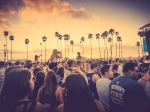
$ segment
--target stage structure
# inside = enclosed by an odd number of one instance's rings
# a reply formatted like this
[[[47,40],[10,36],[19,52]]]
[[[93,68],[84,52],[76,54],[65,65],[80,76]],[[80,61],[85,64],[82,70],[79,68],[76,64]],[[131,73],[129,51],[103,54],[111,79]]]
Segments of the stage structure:
[[[150,55],[150,23],[149,23],[145,25],[140,28],[139,29],[143,31],[145,37],[145,41],[144,39],[143,37],[143,42],[144,52],[147,51],[148,51],[149,57]],[[147,50],[146,48],[147,46]],[[147,45],[146,46],[146,44],[147,44]]]

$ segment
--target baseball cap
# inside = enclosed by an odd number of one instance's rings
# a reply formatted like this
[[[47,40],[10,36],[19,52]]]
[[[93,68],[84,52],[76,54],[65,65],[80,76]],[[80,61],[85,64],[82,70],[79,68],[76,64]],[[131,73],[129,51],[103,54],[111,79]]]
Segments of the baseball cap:
[[[143,66],[139,68],[139,72],[144,73],[146,73],[148,70],[148,68],[144,66]]]

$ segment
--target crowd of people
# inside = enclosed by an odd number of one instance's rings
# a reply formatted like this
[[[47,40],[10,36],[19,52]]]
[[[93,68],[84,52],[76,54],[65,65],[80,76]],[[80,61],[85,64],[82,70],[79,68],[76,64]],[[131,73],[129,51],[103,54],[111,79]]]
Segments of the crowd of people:
[[[150,112],[150,57],[146,56],[137,60],[123,60],[118,58],[114,59],[104,60],[100,59],[92,60],[83,60],[79,52],[78,52],[75,60],[71,59],[60,62],[61,56],[55,49],[52,54],[47,63],[38,62],[37,58],[35,62],[31,62],[29,59],[26,63],[17,61],[14,63],[8,63],[8,67],[4,61],[0,61],[0,112]]]

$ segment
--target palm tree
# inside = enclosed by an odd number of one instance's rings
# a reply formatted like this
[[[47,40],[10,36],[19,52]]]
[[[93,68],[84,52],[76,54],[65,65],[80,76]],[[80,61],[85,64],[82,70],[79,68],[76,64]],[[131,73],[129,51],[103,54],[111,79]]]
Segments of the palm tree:
[[[122,58],[123,60],[123,56],[122,47],[122,37],[120,41],[121,43],[121,52]]]
[[[107,40],[108,32],[106,31],[104,32],[104,36],[106,39],[106,45],[107,57],[107,61],[108,59],[108,51],[107,44]]]
[[[4,43],[4,61],[6,64],[6,47],[5,49],[6,45]]]
[[[64,37],[65,45],[65,59],[66,57],[66,45],[67,35],[66,34],[62,37]]]
[[[117,57],[117,40],[116,42],[116,59]],[[119,33],[117,32],[115,32],[116,37],[118,37]]]
[[[140,45],[140,42],[137,42],[136,45],[138,48],[138,53],[140,57],[139,47]]]
[[[29,39],[25,39],[25,43],[27,46],[27,61],[28,59],[28,49]]]
[[[83,56],[82,49],[82,41],[80,41],[80,52]]]
[[[61,52],[62,54],[62,44],[61,46],[62,35],[59,35],[59,38],[58,38],[60,41]]]
[[[47,37],[45,36],[43,36],[42,39],[45,44],[45,64],[46,62],[46,45]]]
[[[7,59],[6,61],[8,61],[8,55],[7,42],[7,37],[9,33],[7,32],[9,31],[4,31],[4,35],[6,39],[6,45],[5,43],[6,47],[6,51]]]
[[[101,38],[103,38],[104,42],[104,61],[105,59],[105,38],[104,33],[102,33]]]
[[[57,42],[58,50],[59,52],[59,46],[58,42],[59,34],[58,32],[55,32],[55,37],[57,37]]]
[[[141,45],[140,43],[142,51],[142,55],[144,56],[144,52],[143,48],[142,39],[141,38],[145,37],[144,36],[144,32],[140,31],[138,32],[138,36],[140,36],[140,37]]]
[[[11,62],[12,60],[12,41],[14,41],[14,36],[9,36],[9,38],[11,42]]]
[[[109,36],[108,41],[110,44],[110,52],[112,50],[111,41],[112,43],[112,38],[110,37]],[[111,53],[111,60],[112,58],[112,51]]]
[[[40,43],[41,47],[41,63],[42,61],[42,43]]]
[[[105,59],[105,53],[107,50],[107,60],[108,58],[108,53],[107,44],[107,40],[108,32],[106,30],[104,33],[103,32],[101,36],[104,40],[104,61]],[[106,38],[106,42],[105,40]]]
[[[70,43],[72,46],[72,57],[73,55],[73,47],[74,41],[72,40],[71,39]]]
[[[121,37],[119,35],[117,38],[117,42],[119,42],[119,59],[120,57],[120,47]]]
[[[67,38],[66,38],[68,51],[68,59],[69,57],[69,47],[68,42],[70,39],[70,35],[67,34]]]
[[[112,37],[112,40],[110,44],[111,44],[111,51],[110,49],[111,54],[111,58],[112,58],[112,54],[113,44],[113,39],[114,29],[111,28],[109,31],[109,35],[110,33]]]
[[[100,45],[100,40],[99,42],[100,38],[100,34],[98,34],[100,33],[96,34],[96,39],[98,40],[99,48],[99,52],[100,58],[101,60],[101,56]]]
[[[94,35],[90,34],[88,35],[88,39],[90,39],[91,52],[91,61],[92,59],[92,47],[91,40],[93,36]]]
[[[83,55],[83,59],[84,57],[84,47],[83,43],[85,40],[85,38],[83,37],[81,39],[82,45]]]

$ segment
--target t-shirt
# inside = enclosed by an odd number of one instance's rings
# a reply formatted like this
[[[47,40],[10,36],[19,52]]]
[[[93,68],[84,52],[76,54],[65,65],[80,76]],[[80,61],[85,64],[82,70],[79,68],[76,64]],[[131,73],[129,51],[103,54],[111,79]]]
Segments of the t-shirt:
[[[105,109],[109,110],[109,102],[110,94],[110,90],[109,86],[111,82],[111,80],[107,78],[101,78],[97,81],[96,85],[97,91],[99,98],[99,100]]]
[[[120,76],[116,78],[111,82],[110,87],[110,110],[113,112],[143,112],[143,108],[142,107],[145,103],[146,101],[147,103],[148,98],[145,91],[144,90],[141,85],[137,82],[131,79],[130,77],[126,76]]]
[[[5,69],[0,69],[0,92],[1,94],[2,87],[4,83],[5,75]]]
[[[5,77],[5,69],[0,69],[0,86],[3,86]]]
[[[96,82],[95,84],[92,80],[92,78],[95,73],[87,73],[86,75],[88,80],[89,88],[91,93],[94,94],[95,99],[98,100],[98,98],[99,100],[97,91],[96,86]]]
[[[150,81],[146,82],[145,89],[147,95],[150,100],[150,82],[148,82]]]
[[[120,65],[118,65],[118,69],[117,74],[118,72],[121,76],[122,74],[122,68],[124,68]]]

